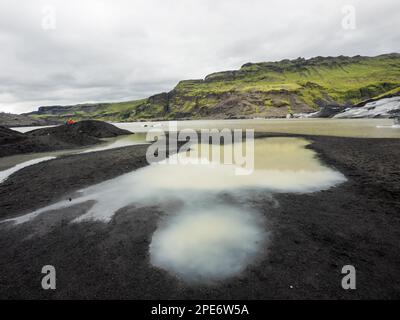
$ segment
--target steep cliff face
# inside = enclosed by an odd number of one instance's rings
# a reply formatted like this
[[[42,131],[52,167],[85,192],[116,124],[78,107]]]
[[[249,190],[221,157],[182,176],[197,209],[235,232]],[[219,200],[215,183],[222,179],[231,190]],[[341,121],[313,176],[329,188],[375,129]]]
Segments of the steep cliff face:
[[[107,104],[101,103],[97,104],[82,104],[71,106],[47,106],[39,107],[37,113],[35,114],[42,115],[65,115],[69,113],[72,115],[77,112],[92,113],[98,111],[99,109],[107,107]]]
[[[145,119],[185,119],[218,118],[284,117],[289,113],[312,113],[324,107],[349,107],[375,97],[399,91],[400,85],[400,54],[388,54],[375,57],[364,57],[360,56],[350,57],[319,57],[308,59],[283,60],[278,62],[246,63],[238,70],[213,73],[202,79],[181,81],[171,92],[158,94],[142,100],[114,103],[89,104],[63,107],[41,107],[34,115],[42,117],[62,117],[73,116],[79,119],[99,119],[117,121],[127,121]]]

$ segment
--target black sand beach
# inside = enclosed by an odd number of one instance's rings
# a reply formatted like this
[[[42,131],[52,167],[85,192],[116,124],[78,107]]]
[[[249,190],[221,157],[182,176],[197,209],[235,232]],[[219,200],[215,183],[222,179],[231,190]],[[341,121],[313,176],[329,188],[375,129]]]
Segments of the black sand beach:
[[[122,135],[127,135],[132,134],[132,132],[118,128],[111,124],[105,122],[93,120],[85,120],[68,125],[66,124],[50,127],[41,128],[24,133],[21,133],[2,126],[0,126],[0,157],[4,157],[19,154],[54,151],[58,150],[73,149],[102,143],[101,138],[110,138]]]
[[[313,142],[310,146],[326,164],[334,167],[347,177],[349,181],[328,190],[309,194],[275,194],[280,206],[272,207],[269,198],[257,193],[250,205],[262,213],[272,231],[272,240],[257,264],[250,266],[239,276],[211,286],[190,286],[164,271],[149,265],[148,249],[152,236],[163,213],[157,207],[137,208],[133,206],[119,210],[110,223],[92,222],[69,224],[70,220],[82,213],[83,208],[78,206],[64,215],[44,214],[29,223],[14,227],[8,224],[0,224],[0,299],[247,299],[396,299],[400,298],[400,199],[400,139],[367,139],[315,136],[302,136]],[[75,191],[146,165],[145,152],[148,146],[132,146],[118,149],[63,157],[22,169],[0,185],[0,219],[10,218],[62,199],[66,200]],[[341,267],[347,264],[355,265],[357,272],[357,290],[346,291],[341,288]],[[55,265],[57,272],[57,289],[46,291],[41,288],[41,267],[48,264]]]

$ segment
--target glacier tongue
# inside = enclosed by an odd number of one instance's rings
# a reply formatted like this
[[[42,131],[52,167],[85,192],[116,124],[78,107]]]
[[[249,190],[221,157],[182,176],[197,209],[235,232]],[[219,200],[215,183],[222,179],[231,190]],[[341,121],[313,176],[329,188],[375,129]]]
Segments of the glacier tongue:
[[[345,111],[334,116],[333,118],[386,118],[397,116],[400,116],[400,96],[395,97],[386,98],[371,102],[362,107],[358,107],[350,108]]]

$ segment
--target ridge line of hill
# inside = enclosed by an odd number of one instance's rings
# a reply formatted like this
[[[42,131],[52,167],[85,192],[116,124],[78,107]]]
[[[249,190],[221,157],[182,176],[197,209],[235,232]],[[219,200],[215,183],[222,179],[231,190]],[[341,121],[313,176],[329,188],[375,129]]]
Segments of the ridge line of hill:
[[[63,121],[67,118],[72,117],[78,120],[91,119],[111,121],[163,120],[180,119],[222,119],[263,117],[268,118],[279,118],[294,113],[311,113],[328,106],[343,108],[362,105],[369,101],[381,97],[400,95],[400,53],[392,53],[372,57],[360,56],[316,57],[308,59],[301,58],[271,62],[245,63],[240,69],[211,73],[203,79],[182,80],[170,91],[153,95],[145,99],[112,103],[94,103],[63,106],[42,106],[36,111],[25,114],[36,119]]]

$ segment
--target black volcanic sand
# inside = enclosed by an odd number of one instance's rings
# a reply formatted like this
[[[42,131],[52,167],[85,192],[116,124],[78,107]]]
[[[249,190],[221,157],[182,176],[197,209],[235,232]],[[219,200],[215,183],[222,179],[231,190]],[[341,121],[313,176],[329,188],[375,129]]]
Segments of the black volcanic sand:
[[[132,132],[118,128],[111,124],[105,122],[93,120],[85,120],[69,125],[62,125],[54,127],[37,129],[23,134],[13,130],[4,127],[0,127],[0,157],[3,157],[18,154],[53,151],[67,149],[71,149],[98,144],[102,142],[99,138],[109,138],[124,135],[132,134]]]
[[[158,207],[137,208],[130,206],[118,211],[110,223],[90,222],[68,224],[70,220],[83,213],[88,204],[51,214],[44,214],[28,223],[15,227],[8,224],[0,224],[0,298],[101,299],[115,298],[162,299],[319,299],[400,298],[400,199],[400,139],[364,139],[314,136],[303,136],[313,142],[311,146],[323,161],[345,174],[349,180],[336,188],[310,194],[280,194],[273,197],[279,201],[279,206],[272,206],[269,196],[259,192],[252,198],[250,206],[264,214],[273,235],[268,248],[260,254],[260,262],[249,267],[239,276],[211,286],[189,286],[164,271],[151,266],[149,262],[149,244],[160,220],[165,214]],[[77,189],[105,180],[140,167],[146,164],[144,156],[147,146],[132,146],[89,154],[71,155],[23,169],[9,178],[0,188],[1,218],[12,217],[61,199],[65,199]],[[347,292],[341,288],[341,267],[347,264],[353,264],[357,270],[357,290]],[[48,264],[55,265],[57,272],[57,289],[53,291],[41,290],[41,267]]]

